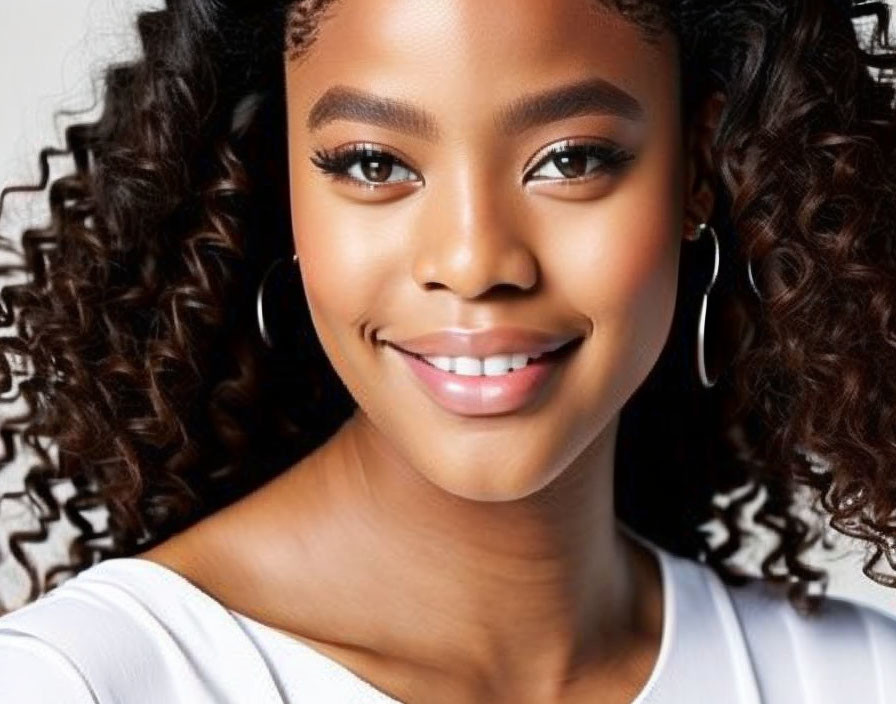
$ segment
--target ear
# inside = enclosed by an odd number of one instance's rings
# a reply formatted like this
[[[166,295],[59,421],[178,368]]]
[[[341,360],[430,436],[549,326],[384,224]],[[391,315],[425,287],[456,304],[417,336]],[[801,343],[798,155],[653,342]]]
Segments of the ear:
[[[712,142],[727,98],[720,91],[716,91],[703,101],[695,111],[691,124],[687,127],[685,147],[685,179],[683,237],[687,239],[692,238],[697,226],[710,218],[715,204],[715,175],[712,154]]]

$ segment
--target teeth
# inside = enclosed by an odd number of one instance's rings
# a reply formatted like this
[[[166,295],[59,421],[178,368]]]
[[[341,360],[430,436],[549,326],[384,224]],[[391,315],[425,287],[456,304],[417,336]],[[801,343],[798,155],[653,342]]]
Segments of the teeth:
[[[512,370],[520,369],[526,366],[530,359],[537,359],[541,354],[530,357],[524,354],[513,354],[511,355],[494,355],[482,359],[463,356],[456,357],[440,356],[423,356],[426,361],[442,370],[456,373],[460,375],[475,376],[485,375],[490,376],[503,375]]]

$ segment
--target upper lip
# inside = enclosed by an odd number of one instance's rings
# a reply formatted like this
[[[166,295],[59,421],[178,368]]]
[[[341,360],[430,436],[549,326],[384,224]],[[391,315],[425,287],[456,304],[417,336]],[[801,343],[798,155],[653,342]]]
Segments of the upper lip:
[[[480,358],[503,354],[523,354],[530,356],[550,352],[580,337],[580,333],[552,333],[539,330],[516,327],[504,326],[473,330],[451,329],[437,331],[402,340],[386,341],[391,345],[409,353],[425,356],[466,356]]]

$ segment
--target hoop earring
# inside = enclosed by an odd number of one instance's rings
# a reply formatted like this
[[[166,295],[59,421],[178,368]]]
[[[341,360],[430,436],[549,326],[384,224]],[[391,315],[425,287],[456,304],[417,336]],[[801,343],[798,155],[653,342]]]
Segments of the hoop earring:
[[[747,271],[749,283],[757,298],[762,301],[762,296],[756,284],[753,276],[752,267],[752,262],[751,258],[748,258],[747,263]]]
[[[273,339],[268,328],[265,323],[264,314],[264,294],[267,281],[273,270],[285,260],[284,258],[278,258],[273,261],[266,271],[262,278],[257,291],[256,302],[256,311],[259,331],[261,338],[267,347],[271,348],[275,347]],[[297,264],[297,254],[294,254],[291,260],[293,264]]]
[[[710,389],[718,382],[718,376],[711,380],[708,376],[705,363],[705,324],[709,295],[718,275],[720,260],[720,248],[717,236],[712,226],[706,223],[700,223],[697,227],[693,236],[686,239],[697,242],[705,231],[709,231],[712,237],[714,245],[714,260],[712,277],[705,290],[702,300],[699,316],[697,342],[697,368],[700,381],[704,388]],[[752,275],[750,271],[750,277],[752,282]]]

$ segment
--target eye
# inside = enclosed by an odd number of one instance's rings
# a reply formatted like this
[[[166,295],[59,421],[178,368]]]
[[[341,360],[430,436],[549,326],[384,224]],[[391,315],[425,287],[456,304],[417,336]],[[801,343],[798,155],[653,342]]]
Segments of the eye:
[[[420,178],[407,178],[413,171],[396,156],[371,144],[355,144],[333,151],[316,149],[311,161],[319,170],[335,179],[370,189],[375,189],[385,185],[414,182]],[[620,148],[593,142],[580,144],[575,144],[568,140],[551,148],[538,162],[536,171],[528,176],[526,180],[543,181],[555,181],[575,183],[591,180],[597,174],[618,171],[627,162],[633,158],[632,154]],[[546,172],[539,176],[541,169]]]
[[[538,162],[535,170],[530,173],[525,180],[544,181],[578,182],[591,180],[596,174],[611,173],[621,170],[622,166],[633,158],[632,154],[618,147],[610,146],[595,142],[578,144],[565,141],[552,147]]]
[[[337,180],[343,180],[366,188],[377,188],[383,185],[412,182],[418,179],[407,179],[403,175],[415,173],[394,155],[368,144],[354,144],[344,148],[332,151],[316,149],[311,161],[319,170]]]

